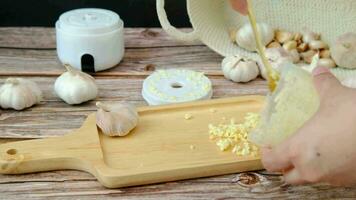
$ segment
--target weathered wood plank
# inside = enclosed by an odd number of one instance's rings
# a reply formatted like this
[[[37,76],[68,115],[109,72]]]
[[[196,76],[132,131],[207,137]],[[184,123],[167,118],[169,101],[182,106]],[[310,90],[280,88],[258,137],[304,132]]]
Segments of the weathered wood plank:
[[[4,27],[6,28],[0,28],[0,48],[17,48],[40,49],[56,49],[55,32],[55,28],[36,28],[32,27],[20,28]],[[194,42],[183,42],[177,41],[172,38],[165,33],[162,29],[158,28],[125,28],[125,46],[128,48],[160,47],[181,46],[202,45],[200,41]],[[186,29],[180,29],[187,32],[192,30],[188,28]]]
[[[115,199],[119,198],[126,199],[258,199],[343,199],[356,197],[356,190],[351,188],[336,188],[323,185],[295,186],[291,187],[283,184],[280,177],[264,172],[255,185],[255,177],[250,174],[243,173],[238,180],[235,175],[222,176],[138,187],[115,189],[107,189],[101,186],[90,174],[76,171],[58,171],[54,172],[12,176],[0,175],[0,199]],[[24,111],[18,112],[7,110],[0,110],[0,143],[10,142],[27,139],[59,136],[79,127],[87,115],[95,110],[94,101],[77,106],[69,106],[58,99],[53,92],[53,84],[56,77],[64,71],[57,59],[55,48],[55,34],[53,28],[0,28],[0,80],[0,84],[9,76],[25,76],[38,82],[44,93],[45,100],[42,104]],[[218,98],[249,94],[266,94],[267,90],[265,82],[259,79],[247,84],[236,84],[226,80],[222,76],[220,68],[221,57],[206,47],[199,42],[178,42],[171,38],[161,29],[125,29],[127,51],[123,62],[116,68],[95,74],[100,90],[98,101],[117,101],[126,100],[138,105],[146,105],[140,94],[142,83],[145,77],[156,69],[179,67],[202,71],[211,76],[214,86],[214,98]]]
[[[187,68],[198,71],[201,71],[211,75],[222,75],[220,64],[222,57],[218,55],[206,47],[196,46],[191,46],[187,47],[161,47],[153,48],[131,49],[127,49],[123,61],[116,67],[106,71],[95,74],[99,76],[139,75],[146,75],[152,73],[150,72],[156,69],[171,68]],[[36,76],[58,76],[65,70],[57,58],[56,51],[54,50],[41,50],[15,49],[0,49],[0,76],[19,75]]]
[[[36,81],[42,90],[44,95],[44,102],[40,105],[28,109],[24,111],[3,110],[0,116],[0,129],[1,130],[0,138],[38,138],[58,136],[66,134],[70,130],[78,128],[82,123],[87,115],[96,110],[95,105],[95,101],[76,106],[70,106],[61,101],[54,93],[53,88],[55,77],[28,77],[28,79]],[[143,78],[119,77],[114,79],[104,78],[98,78],[97,81],[99,88],[99,95],[97,100],[110,102],[115,101],[128,101],[137,105],[146,105],[141,95],[141,91]],[[248,84],[236,84],[221,77],[211,76],[214,87],[214,94],[213,98],[217,98],[256,94],[267,94],[266,82],[260,79]],[[0,84],[6,79],[2,78]]]
[[[105,189],[91,176],[85,173],[73,171],[58,171],[45,173],[14,176],[0,176],[0,192],[3,199],[65,199],[69,198],[78,199],[97,199],[101,198],[110,199],[115,199],[119,198],[128,199],[217,199],[234,199],[238,198],[247,199],[269,199],[273,198],[280,199],[284,199],[288,198],[295,199],[328,199],[353,198],[356,194],[356,190],[349,188],[336,188],[323,185],[301,186],[295,186],[291,187],[284,184],[278,176],[267,175],[259,176],[258,180],[254,180],[256,176],[246,173],[235,175],[220,176],[216,177],[166,183],[146,186],[116,189]],[[244,177],[248,179],[238,181],[238,177]]]

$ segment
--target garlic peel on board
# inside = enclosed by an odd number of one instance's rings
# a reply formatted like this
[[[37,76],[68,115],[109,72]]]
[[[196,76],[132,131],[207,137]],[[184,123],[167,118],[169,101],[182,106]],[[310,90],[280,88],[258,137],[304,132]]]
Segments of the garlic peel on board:
[[[222,64],[222,70],[224,75],[226,79],[231,80],[235,82],[248,82],[256,78],[259,74],[259,70],[256,62],[251,60],[247,60],[237,55],[233,56],[229,56],[223,59]]]
[[[256,43],[252,28],[250,23],[246,23],[248,24],[243,25],[238,31],[236,35],[236,41],[239,46],[249,51],[253,52],[257,51],[256,47]],[[261,35],[262,44],[265,46],[271,42],[274,38],[274,31],[268,24],[264,23],[257,23],[257,27]]]
[[[98,94],[98,88],[93,77],[83,72],[77,70],[68,65],[63,65],[66,67],[67,71],[57,78],[54,88],[57,95],[59,97],[68,104],[79,104],[96,98]]]
[[[96,121],[97,125],[101,130],[103,134],[113,137],[116,136],[125,136],[131,132],[137,125],[139,120],[139,116],[135,106],[127,103],[122,103],[110,105],[99,102],[97,102],[96,105],[98,108],[96,115]]]
[[[5,109],[9,109],[22,110],[24,109],[32,106],[39,103],[42,99],[42,92],[36,83],[32,81],[21,78],[8,78],[5,82],[5,84],[1,86],[0,91],[0,106]]]

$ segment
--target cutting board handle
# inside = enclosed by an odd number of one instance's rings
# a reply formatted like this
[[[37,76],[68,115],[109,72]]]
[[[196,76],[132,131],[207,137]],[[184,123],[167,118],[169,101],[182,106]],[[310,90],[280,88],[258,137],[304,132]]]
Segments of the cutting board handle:
[[[27,141],[10,143],[0,146],[0,173],[7,174],[14,174],[47,171],[61,169],[74,168],[78,160],[69,154],[67,149],[73,148],[76,146],[70,146],[73,144],[63,145],[63,139],[52,138],[52,139],[31,140]]]
[[[0,174],[18,174],[27,173],[48,171],[66,169],[73,169],[87,171],[91,170],[91,161],[96,159],[98,160],[102,159],[102,153],[98,134],[95,122],[95,115],[90,115],[81,128],[67,135],[62,137],[23,141],[19,142],[7,143],[0,146]],[[93,160],[87,159],[89,154],[91,159]]]

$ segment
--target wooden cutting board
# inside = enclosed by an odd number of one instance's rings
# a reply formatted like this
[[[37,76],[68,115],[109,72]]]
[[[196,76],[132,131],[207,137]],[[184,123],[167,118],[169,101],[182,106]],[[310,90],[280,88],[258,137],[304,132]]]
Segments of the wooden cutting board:
[[[209,140],[208,127],[209,123],[217,124],[223,121],[222,117],[228,119],[233,118],[238,122],[242,122],[245,114],[249,112],[257,112],[261,109],[264,99],[260,96],[245,96],[235,98],[212,100],[174,105],[139,108],[140,121],[138,126],[126,137],[111,138],[101,134],[96,127],[95,114],[90,114],[80,129],[61,137],[17,142],[0,145],[0,173],[7,174],[18,174],[56,170],[71,169],[85,171],[94,175],[104,186],[112,188],[170,181],[225,174],[263,169],[259,159],[254,157],[238,157],[229,151],[221,152],[215,144]],[[185,114],[193,115],[191,120],[185,120]],[[215,108],[215,113],[210,111]]]

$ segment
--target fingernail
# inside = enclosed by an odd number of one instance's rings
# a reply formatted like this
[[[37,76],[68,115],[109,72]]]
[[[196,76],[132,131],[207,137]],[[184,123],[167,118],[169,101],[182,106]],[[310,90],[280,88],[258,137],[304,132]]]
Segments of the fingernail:
[[[313,76],[316,76],[327,73],[331,73],[330,72],[329,68],[323,67],[318,67],[314,69],[312,73]]]

